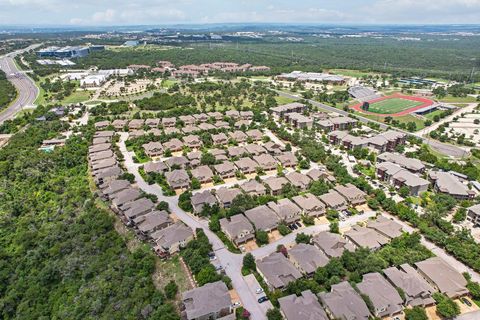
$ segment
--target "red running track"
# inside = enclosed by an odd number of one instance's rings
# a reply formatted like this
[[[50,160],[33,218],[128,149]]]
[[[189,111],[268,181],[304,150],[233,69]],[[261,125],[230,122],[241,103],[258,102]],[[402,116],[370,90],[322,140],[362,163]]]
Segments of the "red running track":
[[[398,93],[391,95],[382,97],[368,101],[370,104],[381,101],[394,98],[399,98],[413,101],[422,102],[422,104],[416,107],[411,108],[392,114],[382,114],[371,112],[365,111],[361,109],[363,102],[350,107],[358,111],[364,113],[369,114],[387,117],[388,116],[394,117],[399,116],[403,116],[411,113],[417,110],[433,105],[434,103],[433,101],[425,98],[419,97],[409,96]]]

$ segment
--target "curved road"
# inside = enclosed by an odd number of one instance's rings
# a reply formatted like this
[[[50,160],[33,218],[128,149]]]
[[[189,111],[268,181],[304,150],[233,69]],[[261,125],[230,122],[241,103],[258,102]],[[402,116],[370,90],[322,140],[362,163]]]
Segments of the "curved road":
[[[408,135],[417,137],[422,139],[423,143],[428,145],[435,150],[443,154],[457,158],[462,158],[468,155],[467,151],[459,147],[452,145],[444,143],[431,139],[424,137],[420,134],[416,133],[412,133],[407,131],[396,128],[390,128],[393,130],[399,131]],[[332,107],[324,104],[310,99],[305,99],[313,105],[330,112],[336,113],[347,116],[352,114],[348,112],[334,107]],[[354,114],[361,122],[366,123],[370,122],[379,124],[381,128],[385,130],[389,128],[389,126],[383,123],[364,117]],[[296,100],[302,99],[295,95],[281,91],[275,90],[279,95]]]
[[[10,53],[4,56],[0,57],[0,69],[5,72],[9,81],[16,87],[18,95],[16,99],[12,102],[8,108],[0,112],[0,124],[12,118],[21,110],[26,106],[32,105],[36,99],[39,92],[39,90],[31,78],[23,72],[18,69],[13,58],[17,55],[29,50],[34,49],[40,45],[33,45],[24,49]]]

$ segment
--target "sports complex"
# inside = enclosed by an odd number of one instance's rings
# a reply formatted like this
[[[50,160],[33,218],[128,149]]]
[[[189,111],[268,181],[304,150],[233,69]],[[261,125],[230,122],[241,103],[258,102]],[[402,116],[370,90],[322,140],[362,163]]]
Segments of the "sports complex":
[[[428,99],[420,97],[409,96],[397,93],[392,95],[378,98],[367,101],[367,102],[357,104],[351,107],[352,108],[359,112],[381,116],[402,116],[430,106],[434,104],[434,102]]]

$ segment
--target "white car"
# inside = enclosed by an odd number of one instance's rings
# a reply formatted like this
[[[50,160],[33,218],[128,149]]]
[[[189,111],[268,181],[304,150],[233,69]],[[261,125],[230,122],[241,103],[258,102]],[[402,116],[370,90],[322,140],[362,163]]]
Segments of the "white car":
[[[261,288],[259,288],[256,290],[256,294],[260,294],[264,292],[265,291]]]

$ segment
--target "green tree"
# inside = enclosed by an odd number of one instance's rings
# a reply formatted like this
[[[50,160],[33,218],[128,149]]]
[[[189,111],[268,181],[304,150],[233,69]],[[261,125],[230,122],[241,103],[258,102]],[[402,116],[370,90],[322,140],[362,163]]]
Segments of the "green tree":
[[[282,320],[283,318],[281,313],[278,308],[272,308],[274,309],[269,309],[266,314],[268,320]]]
[[[278,230],[281,235],[284,236],[292,232],[291,231],[285,224],[281,224],[278,226]]]
[[[404,198],[408,197],[410,195],[410,191],[408,187],[406,186],[402,186],[399,190],[399,192],[398,190],[400,196]]]
[[[405,314],[405,320],[428,320],[428,317],[424,309],[418,306],[416,306],[411,309],[406,308],[405,310],[404,308]]]
[[[255,234],[256,240],[259,245],[269,244],[267,243],[269,243],[268,234],[268,233],[262,230],[257,230]]]
[[[174,280],[172,280],[168,282],[164,289],[165,295],[168,299],[174,299],[176,295],[178,292],[178,286]]]
[[[443,317],[449,319],[453,318],[459,315],[460,313],[460,308],[457,303],[448,297],[440,293],[435,293],[434,292],[433,297],[437,303],[437,305],[436,309],[438,314]]]
[[[309,244],[311,240],[311,236],[304,233],[298,233],[296,236],[295,240],[297,244],[300,243],[302,243]]]
[[[243,268],[249,270],[253,271],[256,270],[256,264],[255,259],[251,253],[248,253],[244,256],[243,261]]]
[[[201,184],[199,180],[196,178],[192,178],[191,181],[191,187],[193,190],[197,190],[201,188]]]

